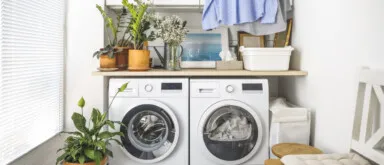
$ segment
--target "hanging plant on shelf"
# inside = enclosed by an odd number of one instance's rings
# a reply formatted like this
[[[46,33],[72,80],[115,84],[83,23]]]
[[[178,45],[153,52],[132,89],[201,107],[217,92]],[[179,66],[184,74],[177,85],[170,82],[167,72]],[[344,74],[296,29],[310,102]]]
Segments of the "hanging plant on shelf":
[[[90,163],[96,165],[105,165],[108,158],[108,156],[113,157],[113,153],[106,147],[113,142],[117,143],[118,145],[122,145],[122,143],[114,137],[118,136],[124,136],[123,132],[113,132],[107,131],[102,128],[107,127],[111,129],[115,129],[115,124],[125,127],[121,122],[113,121],[107,119],[107,114],[110,109],[103,113],[99,109],[93,108],[89,121],[87,122],[86,118],[83,115],[83,109],[85,105],[85,101],[82,97],[78,102],[78,105],[81,109],[81,114],[75,111],[72,116],[73,123],[77,131],[71,132],[62,132],[70,135],[65,141],[65,147],[58,150],[58,151],[64,151],[64,153],[59,156],[56,163],[64,162],[64,165],[71,165],[75,164],[82,165],[85,163]],[[112,104],[115,98],[119,93],[124,91],[129,83],[124,83],[118,90],[118,91],[113,98],[110,105]]]

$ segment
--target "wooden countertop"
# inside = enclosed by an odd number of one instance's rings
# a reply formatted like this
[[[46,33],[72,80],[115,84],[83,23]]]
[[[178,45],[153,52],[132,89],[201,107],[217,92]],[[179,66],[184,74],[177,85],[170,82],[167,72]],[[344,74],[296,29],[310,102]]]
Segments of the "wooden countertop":
[[[242,77],[265,76],[306,76],[308,73],[305,71],[290,70],[288,71],[258,71],[236,70],[227,70],[205,69],[184,69],[180,71],[171,71],[160,69],[154,69],[147,71],[120,71],[104,72],[96,71],[91,74],[97,76],[120,77]]]

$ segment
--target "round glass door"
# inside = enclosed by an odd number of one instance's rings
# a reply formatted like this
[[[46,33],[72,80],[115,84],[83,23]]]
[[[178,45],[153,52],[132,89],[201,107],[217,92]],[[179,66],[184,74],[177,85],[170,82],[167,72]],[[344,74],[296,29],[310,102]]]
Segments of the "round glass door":
[[[247,105],[234,101],[235,102],[217,104],[213,106],[204,114],[200,124],[200,128],[202,139],[201,141],[205,147],[206,150],[215,161],[220,161],[216,163],[232,164],[230,162],[234,164],[239,164],[246,161],[255,154],[259,147],[262,139],[262,128],[260,120],[254,110],[250,109]]]
[[[178,127],[177,122],[175,117],[172,113],[168,108],[162,107],[156,105],[148,104],[143,104],[135,107],[126,113],[122,121],[126,127],[120,127],[120,131],[123,132],[125,136],[121,138],[124,148],[131,157],[139,161],[144,162],[155,162],[159,161],[163,159],[172,152],[176,144],[178,136]]]

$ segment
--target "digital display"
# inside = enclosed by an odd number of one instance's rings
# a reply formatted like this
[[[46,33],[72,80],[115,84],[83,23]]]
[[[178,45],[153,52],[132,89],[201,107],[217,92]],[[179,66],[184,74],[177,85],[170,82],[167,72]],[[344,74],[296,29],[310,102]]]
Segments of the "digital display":
[[[245,91],[259,91],[263,90],[263,85],[260,83],[245,83],[247,84],[242,84],[242,90]]]
[[[182,83],[162,83],[161,88],[163,90],[182,90]]]

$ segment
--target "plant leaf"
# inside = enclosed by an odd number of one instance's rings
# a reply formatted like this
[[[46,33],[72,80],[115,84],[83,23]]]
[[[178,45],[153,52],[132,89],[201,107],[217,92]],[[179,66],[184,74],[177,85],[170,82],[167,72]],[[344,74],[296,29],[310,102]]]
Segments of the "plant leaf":
[[[65,159],[66,156],[68,156],[68,153],[64,153],[56,159],[56,165]]]
[[[126,83],[122,84],[123,85],[119,88],[119,92],[123,92],[127,87],[128,83]]]
[[[95,141],[95,146],[96,146],[103,150],[104,153],[106,150],[106,143],[103,141],[97,141],[96,143]]]
[[[74,137],[72,136],[70,136],[66,138],[65,142],[69,143],[73,143],[71,142],[75,141]]]
[[[56,153],[57,153],[67,148],[61,148],[59,149],[58,149]]]
[[[99,58],[102,53],[100,52],[102,51],[96,51],[93,55],[93,57],[95,57]]]
[[[122,142],[116,139],[112,139],[112,138],[107,141],[113,141],[120,145],[121,146],[123,146],[123,144],[121,143]]]
[[[113,58],[114,57],[114,53],[115,52],[112,51],[108,52],[108,56],[109,58]]]
[[[78,159],[80,164],[83,165],[85,161],[85,156],[84,155],[80,155],[79,159]]]
[[[60,132],[62,133],[74,135],[81,137],[83,137],[83,134],[80,132],[77,131],[73,132]]]
[[[85,104],[85,101],[83,97],[81,97],[81,98],[78,102],[78,106],[81,108],[83,108]]]
[[[111,121],[114,123],[120,124],[119,125],[124,127],[127,128],[127,126],[123,123],[119,121]]]
[[[115,132],[111,133],[111,132],[106,131],[101,133],[100,132],[99,137],[103,139],[108,139],[118,135],[120,136],[124,136],[125,135],[121,132]]]
[[[94,155],[95,157],[95,161],[96,165],[100,165],[100,164],[102,157],[102,153],[101,152],[96,150],[95,152],[94,150],[95,155]]]
[[[114,23],[112,18],[108,17],[108,16],[100,5],[96,5],[96,7],[99,11],[103,18],[106,23],[106,25],[105,26],[109,28],[111,31],[114,37],[113,42],[112,44],[111,42],[109,43],[114,45],[116,44],[115,42],[117,38],[116,39],[117,33],[117,28]]]
[[[78,153],[80,149],[73,149],[70,153],[70,154],[74,160],[76,160],[76,156]]]
[[[107,148],[105,153],[112,158],[113,158],[113,152],[108,149]]]
[[[85,134],[89,133],[88,132],[88,129],[86,127],[86,119],[80,114],[76,112],[74,114],[73,112],[72,119],[74,124],[77,129]]]
[[[113,134],[107,131],[106,131],[104,132],[103,132],[99,134],[99,138],[103,139],[107,139],[113,137]]]
[[[95,153],[93,149],[87,148],[86,148],[84,153],[85,153],[86,156],[92,160],[95,160]]]
[[[115,129],[115,126],[113,122],[109,120],[108,121],[107,119],[106,124],[113,129]]]
[[[93,127],[96,128],[99,122],[99,113],[97,109],[93,108],[91,115],[91,119],[93,124]]]

